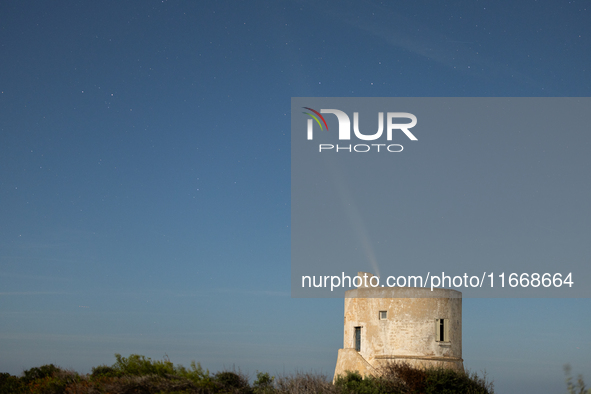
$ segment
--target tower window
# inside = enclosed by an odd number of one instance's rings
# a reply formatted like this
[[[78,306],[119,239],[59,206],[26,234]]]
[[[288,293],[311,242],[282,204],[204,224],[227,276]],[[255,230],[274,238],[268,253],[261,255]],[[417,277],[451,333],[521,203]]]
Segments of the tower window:
[[[379,314],[379,319],[382,320],[387,320],[387,311],[380,311]]]
[[[361,349],[361,327],[355,327],[355,338],[354,336],[355,342],[355,350],[359,352]]]
[[[436,319],[436,341],[439,342],[448,342],[450,341],[449,336],[449,319]]]

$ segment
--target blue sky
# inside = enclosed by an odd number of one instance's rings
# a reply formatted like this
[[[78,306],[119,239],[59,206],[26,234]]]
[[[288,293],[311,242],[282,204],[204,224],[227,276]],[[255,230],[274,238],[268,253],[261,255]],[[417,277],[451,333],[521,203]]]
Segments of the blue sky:
[[[290,98],[303,96],[410,97],[547,97],[589,96],[591,90],[589,5],[581,1],[519,1],[469,1],[435,4],[425,1],[384,2],[370,1],[283,1],[255,2],[203,1],[4,2],[0,3],[0,321],[0,371],[18,374],[24,369],[51,362],[87,373],[92,366],[114,362],[113,353],[137,353],[188,365],[194,359],[213,371],[234,366],[252,374],[258,369],[275,373],[314,370],[332,374],[342,339],[343,300],[290,298]],[[564,389],[562,366],[567,362],[591,379],[590,301],[586,299],[464,299],[464,360],[468,369],[487,370],[499,392],[556,392]]]

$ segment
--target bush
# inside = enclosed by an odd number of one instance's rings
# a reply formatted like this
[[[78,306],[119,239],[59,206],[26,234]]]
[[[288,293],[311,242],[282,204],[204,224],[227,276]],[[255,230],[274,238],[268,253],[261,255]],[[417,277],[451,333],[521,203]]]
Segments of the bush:
[[[194,383],[198,387],[205,389],[214,390],[215,387],[215,383],[213,378],[210,374],[209,370],[204,370],[200,363],[195,363],[195,361],[191,361],[191,369],[189,370],[182,366],[181,365],[177,366],[176,371],[177,376],[187,379]]]
[[[28,383],[38,379],[43,379],[48,377],[52,377],[56,373],[60,371],[60,368],[55,366],[52,364],[47,364],[49,365],[44,365],[40,367],[35,367],[24,371],[22,380],[26,383]]]
[[[442,368],[434,368],[427,371],[427,376],[425,388],[425,393],[456,393],[479,394],[488,394],[493,392],[493,388],[492,383],[487,383],[485,379],[481,379],[474,375]]]
[[[299,372],[294,375],[288,376],[280,376],[275,381],[275,387],[278,393],[283,394],[315,394],[319,393],[326,394],[337,394],[341,393],[340,389],[338,388],[329,381],[325,375]]]
[[[425,368],[415,367],[406,363],[390,363],[381,368],[379,377],[368,376],[363,377],[357,372],[349,372],[344,376],[339,376],[335,381],[335,385],[341,393],[356,394],[433,394],[437,393],[450,394],[454,393],[469,394],[493,394],[493,384],[486,381],[486,376],[481,378],[476,374],[471,374],[444,368],[431,367]]]
[[[267,373],[257,372],[257,379],[253,383],[253,392],[256,394],[272,394],[276,391],[273,384],[275,378],[271,376]]]
[[[358,371],[354,372],[347,371],[346,375],[337,377],[335,384],[336,388],[345,393],[368,394],[377,394],[398,393],[400,390],[396,382],[379,377],[367,376],[364,379]]]
[[[18,377],[10,375],[9,373],[0,373],[0,394],[10,394],[21,393],[24,389],[24,385]]]
[[[106,377],[119,377],[123,375],[120,371],[113,367],[104,365],[101,365],[97,367],[93,367],[92,370],[91,377],[93,378]]]
[[[229,371],[226,371],[217,373],[214,377],[217,387],[220,392],[227,393],[252,393],[252,390],[248,382],[248,379],[242,375],[238,373]]]
[[[425,369],[413,367],[407,363],[388,363],[382,370],[384,379],[397,384],[400,392],[419,393],[417,392],[424,392],[427,379],[427,373]]]
[[[480,377],[476,374],[439,367],[418,368],[405,363],[390,363],[383,367],[383,378],[393,383],[401,392],[408,393],[423,393],[428,394],[435,393],[450,394],[455,393],[478,394],[494,394],[493,383],[486,380],[486,375]]]
[[[333,385],[323,374],[303,373],[275,378],[266,373],[258,372],[252,387],[243,373],[232,371],[222,371],[212,376],[208,370],[204,370],[199,363],[192,362],[189,369],[179,365],[175,367],[167,357],[162,361],[154,361],[143,356],[133,354],[126,358],[116,353],[116,362],[111,366],[103,365],[92,368],[92,374],[81,376],[73,371],[65,370],[50,364],[24,371],[21,378],[5,373],[0,374],[0,394],[93,394],[100,393],[123,394],[282,394],[411,394],[447,393],[488,394],[493,393],[492,383],[488,383],[485,376],[481,378],[477,375],[440,368],[417,368],[404,363],[394,363],[386,365],[381,371],[379,377],[368,376],[364,377],[357,372],[349,372],[344,376],[338,377]],[[570,369],[566,369],[569,394],[591,394],[591,390],[586,390],[581,376],[575,386],[570,377]]]
[[[162,361],[153,361],[149,358],[140,355],[132,354],[127,358],[123,357],[119,354],[115,354],[116,362],[111,368],[122,375],[135,376],[155,375],[164,377],[166,376],[175,374],[175,369],[173,363],[166,359]]]

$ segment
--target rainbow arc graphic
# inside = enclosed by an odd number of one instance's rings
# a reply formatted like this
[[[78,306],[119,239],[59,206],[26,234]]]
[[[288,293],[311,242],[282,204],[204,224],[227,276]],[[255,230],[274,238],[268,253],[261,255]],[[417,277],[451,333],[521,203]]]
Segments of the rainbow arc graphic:
[[[303,108],[313,112],[313,114],[308,112],[302,112],[312,117],[318,124],[320,127],[322,131],[323,129],[322,123],[319,120],[321,119],[328,132],[328,127],[326,122],[323,116],[317,111],[311,108],[307,107],[303,107]]]

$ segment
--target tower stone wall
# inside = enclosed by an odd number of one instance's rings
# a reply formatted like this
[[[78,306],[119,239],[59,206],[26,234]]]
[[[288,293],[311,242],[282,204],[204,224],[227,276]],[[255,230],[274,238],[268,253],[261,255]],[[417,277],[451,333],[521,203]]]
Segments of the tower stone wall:
[[[379,375],[380,366],[391,361],[403,361],[416,366],[441,366],[463,371],[462,346],[462,300],[460,291],[444,289],[412,288],[360,287],[346,292],[345,304],[343,349],[339,350],[335,373],[335,377],[348,371],[358,371],[364,375]]]

